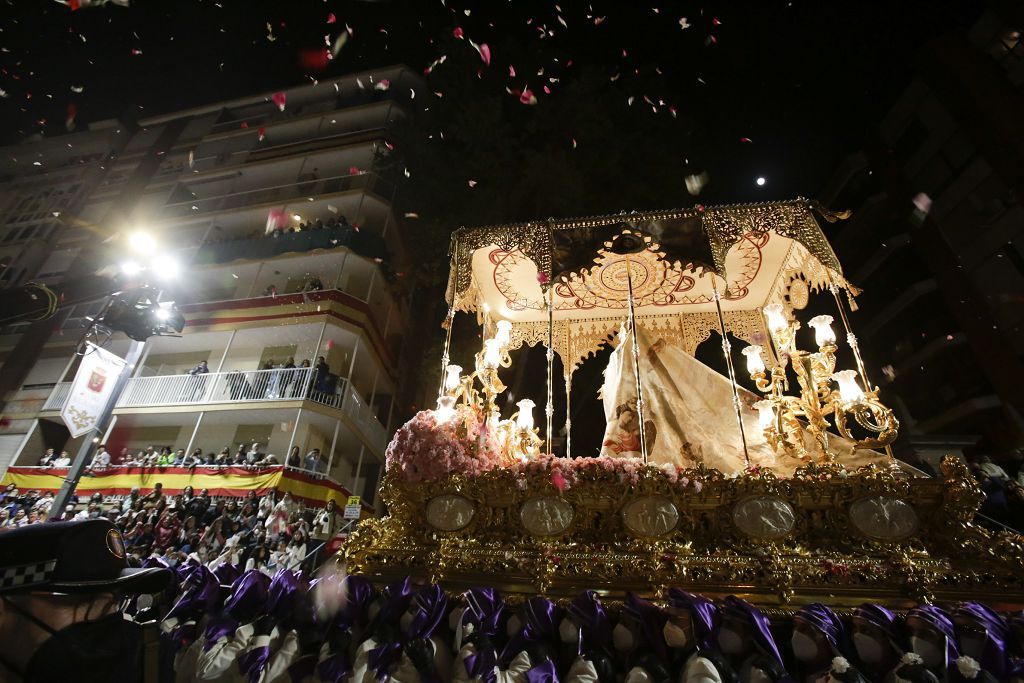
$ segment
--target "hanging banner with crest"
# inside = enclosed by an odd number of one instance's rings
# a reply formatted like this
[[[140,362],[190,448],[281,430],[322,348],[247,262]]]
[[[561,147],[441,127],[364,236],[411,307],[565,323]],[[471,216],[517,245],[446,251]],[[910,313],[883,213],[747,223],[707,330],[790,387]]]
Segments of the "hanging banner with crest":
[[[61,411],[61,417],[68,428],[72,438],[81,436],[92,430],[97,424],[108,399],[114,390],[121,371],[125,364],[124,360],[111,352],[90,343],[70,388],[68,399]]]

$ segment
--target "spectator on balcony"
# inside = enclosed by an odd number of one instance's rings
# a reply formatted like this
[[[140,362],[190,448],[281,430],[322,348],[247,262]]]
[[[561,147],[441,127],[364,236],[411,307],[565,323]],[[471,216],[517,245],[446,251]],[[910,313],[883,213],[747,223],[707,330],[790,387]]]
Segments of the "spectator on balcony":
[[[308,276],[303,289],[304,292],[322,291],[324,288],[323,284],[319,277],[313,276]]]
[[[229,449],[226,447],[216,455],[213,465],[219,467],[225,467],[229,465],[232,460]]]
[[[262,455],[260,451],[260,443],[254,440],[245,456],[244,464],[248,466],[252,466],[262,459]]]
[[[327,379],[330,374],[330,370],[323,356],[319,356],[314,370],[314,380],[313,385],[315,390],[319,392],[326,392],[327,390],[326,385]]]
[[[40,459],[38,465],[44,467],[52,465],[52,461],[56,459],[55,452],[53,448],[49,448]]]
[[[288,396],[288,388],[295,380],[295,365],[293,357],[288,357],[282,367],[282,371],[280,374],[280,396],[283,397]],[[294,392],[290,395],[294,397]]]
[[[268,453],[255,463],[255,467],[270,467],[275,466],[280,464],[276,456],[273,454]]]
[[[308,471],[316,473],[324,473],[326,470],[326,465],[321,458],[321,454],[319,449],[314,448],[306,455],[303,468]]]
[[[992,462],[991,458],[987,455],[981,457],[978,465],[978,469],[983,477],[1000,480],[1004,482],[1009,481],[1010,477],[1002,467]]]
[[[70,467],[71,461],[67,451],[62,451],[59,457],[55,458],[52,462],[52,466],[57,467]]]
[[[181,464],[182,467],[191,468],[201,465],[204,461],[202,450],[198,448],[193,451],[193,453],[184,457]]]
[[[278,293],[278,288],[273,284],[269,284],[264,291],[264,296],[276,297]]]
[[[188,380],[186,392],[186,400],[190,401],[194,401],[201,398],[205,389],[206,381],[205,375],[209,372],[206,360],[202,360],[193,368],[189,371],[190,379]]]
[[[172,452],[170,447],[164,446],[161,450],[156,463],[157,466],[162,467],[172,466],[175,460],[175,456]]]
[[[290,542],[287,547],[285,563],[286,567],[293,570],[298,570],[306,557],[307,549],[306,534],[301,530],[297,530],[292,537]]]
[[[300,452],[300,448],[297,446],[293,446],[286,461],[286,465],[289,467],[298,469],[302,467]]]
[[[304,372],[310,367],[310,361],[306,358],[292,374],[294,383],[292,389],[291,396],[294,397],[302,393],[304,385],[306,385],[307,377],[308,373]]]
[[[173,466],[178,467],[182,466],[186,458],[185,449],[182,448],[177,450],[174,455]]]
[[[105,471],[110,467],[111,459],[109,454],[105,446],[99,446],[97,453],[94,456],[89,466],[89,470],[95,472],[101,472]]]
[[[270,567],[270,554],[264,545],[257,545],[252,550],[245,564],[245,570],[248,571],[254,569],[260,571],[269,576],[273,576]]]
[[[228,387],[230,396],[232,401],[242,400],[250,397],[251,391],[251,387],[246,379],[244,374],[241,371],[235,370],[226,375],[226,380]]]

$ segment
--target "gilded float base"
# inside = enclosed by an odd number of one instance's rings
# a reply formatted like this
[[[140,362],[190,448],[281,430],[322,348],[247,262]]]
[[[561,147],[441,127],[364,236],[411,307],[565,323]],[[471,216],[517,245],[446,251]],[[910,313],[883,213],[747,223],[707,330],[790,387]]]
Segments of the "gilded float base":
[[[839,608],[871,601],[898,608],[928,601],[983,600],[998,609],[1024,609],[1024,537],[1008,532],[993,533],[972,523],[984,496],[961,461],[949,456],[942,464],[942,478],[908,478],[897,468],[866,467],[850,472],[837,465],[809,465],[783,481],[768,471],[752,471],[733,478],[702,467],[671,477],[653,468],[643,468],[629,477],[603,470],[580,475],[569,486],[546,470],[523,475],[500,469],[472,478],[461,476],[412,484],[387,475],[382,493],[390,515],[361,522],[343,552],[348,570],[384,582],[410,575],[454,589],[490,585],[513,597],[541,593],[555,598],[575,596],[583,589],[596,589],[613,601],[631,591],[653,598],[674,586],[711,597],[737,595],[764,607],[790,608],[818,600]]]

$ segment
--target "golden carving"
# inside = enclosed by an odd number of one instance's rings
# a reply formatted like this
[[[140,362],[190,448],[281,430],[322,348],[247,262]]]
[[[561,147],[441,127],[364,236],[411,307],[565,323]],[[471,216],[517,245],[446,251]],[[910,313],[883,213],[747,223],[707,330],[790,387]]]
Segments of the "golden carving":
[[[895,467],[867,466],[851,472],[832,462],[808,464],[788,480],[756,468],[734,479],[702,466],[680,472],[675,480],[655,467],[640,468],[635,481],[623,482],[615,472],[596,467],[578,469],[575,484],[559,492],[545,470],[522,475],[512,470],[495,470],[471,479],[460,475],[412,485],[388,473],[381,491],[391,515],[361,522],[343,551],[350,570],[385,580],[412,574],[454,586],[492,585],[513,593],[546,592],[556,596],[574,594],[583,586],[606,591],[613,598],[629,590],[656,596],[666,586],[680,586],[715,597],[739,592],[765,604],[799,604],[830,596],[833,604],[850,606],[869,599],[900,606],[922,600],[996,596],[1001,603],[1024,603],[1024,538],[1015,534],[990,532],[971,523],[982,493],[964,465],[951,456],[942,463],[943,479],[908,479]],[[918,521],[910,534],[888,539],[863,533],[849,516],[850,505],[875,497],[899,500],[912,507]],[[749,535],[736,524],[737,503],[782,500],[793,516],[786,533]],[[557,498],[572,508],[572,517],[565,529],[548,536],[531,533],[522,523],[523,504],[541,498]],[[623,514],[641,499],[655,499],[673,507],[678,515],[671,529],[655,537],[630,529]],[[459,495],[471,501],[475,509],[466,526],[445,533],[429,525],[423,515],[429,501],[444,495]]]

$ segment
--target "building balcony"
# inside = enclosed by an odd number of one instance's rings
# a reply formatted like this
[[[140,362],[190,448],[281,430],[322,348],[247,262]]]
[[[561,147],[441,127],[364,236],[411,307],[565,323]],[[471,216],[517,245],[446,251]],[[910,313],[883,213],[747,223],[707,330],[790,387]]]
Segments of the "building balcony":
[[[210,373],[195,376],[184,374],[132,378],[128,383],[116,407],[115,413],[131,412],[140,409],[192,407],[197,410],[265,407],[271,403],[275,407],[300,406],[306,403],[325,407],[339,414],[373,452],[382,456],[390,437],[368,404],[345,378],[341,378],[333,388],[315,385],[316,375],[314,367]],[[60,411],[67,400],[71,382],[57,383],[41,411]]]
[[[316,178],[311,174],[300,177],[295,181],[272,186],[258,187],[204,197],[196,197],[167,204],[163,209],[163,219],[188,217],[200,213],[216,213],[256,205],[273,205],[303,198],[336,195],[358,190],[375,193],[379,197],[390,198],[394,192],[394,185],[374,173],[361,172],[320,178]]]

